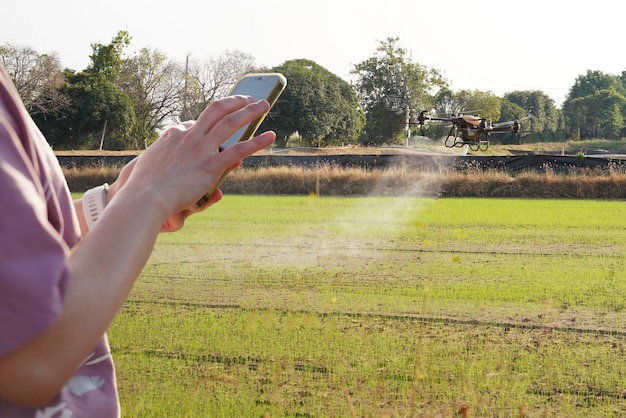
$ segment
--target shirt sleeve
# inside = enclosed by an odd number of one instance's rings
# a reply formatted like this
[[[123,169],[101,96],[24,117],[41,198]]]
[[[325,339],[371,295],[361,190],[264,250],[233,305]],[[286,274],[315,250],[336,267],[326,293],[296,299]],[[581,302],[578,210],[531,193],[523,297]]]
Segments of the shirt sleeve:
[[[7,98],[7,90],[0,89],[0,358],[47,329],[57,320],[61,312],[64,287],[69,275],[67,261],[70,249],[57,225],[50,221],[49,211],[50,203],[55,199],[51,190],[45,183],[47,173],[41,173],[41,167],[27,145],[35,143],[21,128],[28,125],[28,121],[19,120],[23,115],[16,114],[11,107],[13,97]]]

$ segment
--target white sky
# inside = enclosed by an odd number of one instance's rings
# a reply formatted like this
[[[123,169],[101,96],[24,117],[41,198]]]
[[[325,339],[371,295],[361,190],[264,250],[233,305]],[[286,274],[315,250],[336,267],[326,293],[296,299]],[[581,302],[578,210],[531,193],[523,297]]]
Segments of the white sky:
[[[462,89],[490,91],[499,96],[514,90],[540,90],[552,97],[559,107],[578,76],[592,69],[619,76],[626,67],[626,55],[623,51],[624,27],[622,8],[617,0],[597,0],[590,2],[558,2],[554,0],[448,0],[443,2],[419,0],[323,0],[307,1],[289,0],[173,1],[164,6],[164,1],[106,0],[97,3],[81,0],[23,0],[6,2],[1,7],[0,42],[31,47],[40,53],[58,52],[64,67],[81,70],[88,65],[92,43],[108,44],[119,30],[127,30],[133,38],[129,53],[144,47],[159,50],[182,63],[188,54],[201,60],[220,55],[226,50],[238,50],[253,55],[258,65],[277,66],[288,60],[302,58],[310,59],[346,80],[355,64],[372,56],[380,42],[390,37],[400,37],[400,45],[410,52],[412,61],[442,71],[455,92]]]

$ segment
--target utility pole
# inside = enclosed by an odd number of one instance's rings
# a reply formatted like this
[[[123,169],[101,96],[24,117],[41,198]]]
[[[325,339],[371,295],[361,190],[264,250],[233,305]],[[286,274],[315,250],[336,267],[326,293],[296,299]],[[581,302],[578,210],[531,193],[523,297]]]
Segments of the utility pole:
[[[188,113],[188,75],[189,57],[188,53],[186,57],[185,68],[184,80],[183,99],[183,109],[181,117],[181,122],[183,122],[190,119]]]
[[[106,121],[105,119],[104,124],[101,137],[99,148],[99,150],[103,150],[103,144],[105,136],[107,124],[107,119]]]
[[[406,108],[405,125],[405,147],[408,148],[409,144],[409,140],[411,135],[410,128],[410,108],[407,104]]]

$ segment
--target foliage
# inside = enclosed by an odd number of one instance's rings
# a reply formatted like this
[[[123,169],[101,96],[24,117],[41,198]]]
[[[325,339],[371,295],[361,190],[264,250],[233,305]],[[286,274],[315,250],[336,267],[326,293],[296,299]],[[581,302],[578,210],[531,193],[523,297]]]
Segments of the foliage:
[[[396,37],[380,42],[373,56],[355,65],[352,72],[357,77],[354,87],[310,60],[302,59],[287,62],[278,67],[288,74],[289,81],[287,91],[267,119],[265,128],[279,131],[278,144],[284,146],[291,134],[299,134],[305,145],[370,144],[401,144],[408,110],[409,121],[415,123],[418,112],[428,110],[440,115],[479,110],[481,116],[497,121],[522,120],[523,135],[493,136],[493,143],[509,143],[581,140],[597,138],[620,139],[626,136],[626,71],[616,75],[590,70],[577,78],[561,108],[557,109],[553,101],[542,91],[512,91],[501,97],[475,90],[452,91],[439,72],[413,62]],[[267,70],[256,66],[252,55],[239,51],[229,51],[203,61],[189,57],[183,65],[169,59],[157,50],[141,49],[129,58],[123,54],[132,41],[128,31],[118,31],[109,44],[93,43],[89,67],[80,71],[69,69],[62,71],[57,54],[40,54],[28,47],[5,44],[0,46],[0,60],[13,80],[30,114],[57,149],[78,148],[97,148],[103,142],[106,149],[145,148],[166,125],[196,118],[209,102],[225,95],[240,76],[249,72]],[[446,134],[449,127],[431,124],[424,129],[429,138],[437,138]],[[533,118],[524,119],[530,111]],[[97,105],[99,98],[106,100]]]
[[[457,105],[457,113],[460,112],[477,113],[482,117],[496,121],[500,119],[501,111],[501,100],[491,92],[484,92],[477,90],[461,90],[455,94],[455,97]]]
[[[504,98],[501,101],[501,112],[500,121],[520,121],[523,130],[527,130],[530,123],[530,119],[524,119],[528,117],[528,111],[521,106]],[[495,135],[491,137],[490,142],[492,145],[499,144],[521,144],[522,142],[523,134],[510,132],[508,133]]]
[[[615,90],[621,94],[626,96],[626,86],[621,82],[619,77],[599,71],[591,70],[587,70],[587,73],[576,78],[574,85],[571,88],[567,99],[590,96],[599,90]]]
[[[99,149],[101,140],[105,136],[115,138],[115,143],[111,144],[113,149],[127,149],[124,141],[128,140],[135,119],[131,100],[126,94],[120,91],[114,83],[107,79],[103,73],[94,73],[82,72],[77,74],[66,73],[67,84],[61,90],[63,94],[68,96],[74,105],[72,113],[61,119],[48,119],[40,121],[40,127],[51,144],[57,148],[82,149]]]
[[[212,57],[205,61],[188,57],[185,66],[185,72],[184,85],[181,92],[182,102],[181,121],[195,120],[211,101],[226,96],[239,78],[248,73],[258,71],[255,65],[253,56],[237,50],[228,50],[216,57]]]
[[[90,56],[91,62],[86,71],[90,73],[99,73],[104,75],[107,80],[114,82],[117,78],[122,66],[123,56],[124,49],[130,45],[131,41],[130,34],[126,31],[119,31],[109,44],[106,45],[98,43],[91,44],[92,52]]]
[[[355,65],[352,73],[356,75],[357,79],[355,87],[358,93],[366,115],[366,124],[360,143],[373,144],[398,143],[402,136],[405,126],[405,121],[407,108],[418,111],[432,106],[432,93],[435,88],[446,86],[437,70],[429,70],[424,66],[412,62],[408,56],[407,51],[399,45],[399,38],[389,38],[385,41],[381,41],[374,55],[368,59]]]
[[[4,66],[15,85],[29,114],[44,117],[58,117],[69,112],[71,105],[68,97],[60,93],[64,80],[59,57],[55,54],[39,54],[30,47],[23,47],[6,44],[0,46],[0,61]]]
[[[288,80],[287,87],[261,127],[261,130],[274,130],[277,134],[277,145],[284,148],[291,134],[297,132],[308,146],[321,146],[356,143],[364,122],[364,117],[355,91],[348,83],[311,60],[299,59],[286,62],[270,70],[282,73]]]
[[[183,77],[181,68],[175,61],[168,59],[162,52],[143,48],[136,55],[122,61],[120,72],[116,83],[120,90],[126,94],[132,102],[135,116],[135,122],[129,136],[131,140],[127,147],[135,149],[146,148],[150,142],[156,140],[160,129],[168,122],[174,122],[179,114],[180,94],[182,87]]]
[[[92,44],[93,52],[91,56],[92,61],[86,70],[78,73],[68,69],[63,72],[64,83],[59,87],[59,95],[66,98],[72,107],[60,114],[52,115],[46,113],[33,115],[33,118],[49,142],[58,149],[97,149],[102,147],[105,137],[112,137],[111,149],[127,149],[131,132],[136,119],[133,108],[133,104],[129,97],[117,87],[116,82],[121,69],[123,48],[129,44],[130,40],[127,32],[121,31],[113,39],[110,45]]]
[[[520,120],[522,124],[522,130],[526,130],[531,131],[527,134],[517,135],[517,143],[521,143],[522,138],[531,142],[537,142],[556,141],[565,139],[563,133],[564,129],[561,110],[557,109],[552,99],[544,93],[540,91],[516,91],[505,94],[503,99],[501,121]]]
[[[441,116],[449,116],[455,114],[464,110],[461,106],[457,101],[456,93],[447,87],[443,87],[437,91],[433,98],[433,114]],[[427,111],[430,109],[422,109]]]
[[[578,77],[567,98],[563,105],[563,113],[568,131],[571,137],[578,139],[587,139],[603,137],[609,139],[619,139],[626,134],[626,86],[623,82],[624,74],[620,77],[597,71],[588,70],[586,74]]]
[[[434,115],[440,117],[447,117],[464,113],[477,114],[484,118],[489,119],[495,122],[500,119],[503,106],[502,100],[490,92],[483,92],[476,90],[463,90],[454,92],[448,88],[441,88],[435,95],[433,101],[433,107]],[[438,124],[429,124],[422,129],[427,136],[431,136],[435,138],[446,136],[450,128],[448,124]]]

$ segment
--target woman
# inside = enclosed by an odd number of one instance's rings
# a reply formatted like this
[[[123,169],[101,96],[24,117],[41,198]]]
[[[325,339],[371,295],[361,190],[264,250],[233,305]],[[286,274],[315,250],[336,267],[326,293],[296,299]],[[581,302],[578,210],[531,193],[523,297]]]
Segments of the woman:
[[[90,416],[114,417],[120,415],[113,364],[105,334],[149,257],[159,232],[180,230],[188,216],[219,201],[223,195],[218,189],[202,208],[191,209],[205,191],[217,185],[222,173],[239,165],[242,159],[271,144],[276,134],[268,132],[219,152],[218,147],[236,130],[269,110],[269,103],[242,96],[230,97],[212,102],[195,122],[187,122],[168,130],[151,146],[123,169],[115,183],[90,190],[81,201],[73,202],[56,158],[29,116],[5,70],[0,66],[0,242],[0,416],[49,417]]]

